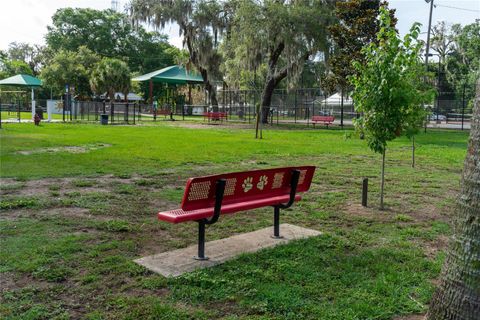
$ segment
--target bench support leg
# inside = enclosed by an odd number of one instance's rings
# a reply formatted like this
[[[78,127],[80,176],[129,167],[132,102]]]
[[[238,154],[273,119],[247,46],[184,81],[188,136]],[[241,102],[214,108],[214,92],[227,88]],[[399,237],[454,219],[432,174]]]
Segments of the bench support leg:
[[[215,197],[214,215],[209,219],[205,218],[198,221],[199,225],[198,232],[198,255],[194,258],[197,260],[208,260],[209,258],[205,256],[205,227],[207,224],[210,225],[215,223],[218,221],[221,211],[221,207],[223,199],[226,183],[226,179],[220,179],[216,182]]]
[[[279,204],[274,206],[274,233],[272,237],[276,239],[280,239],[284,238],[280,235],[280,209],[286,209],[290,207],[294,202],[298,183],[300,175],[300,171],[298,170],[293,170],[291,178],[290,187],[291,187],[290,192],[290,198],[287,204]]]
[[[203,219],[197,222],[199,227],[198,230],[198,254],[195,258],[195,260],[208,260],[209,258],[205,256],[205,222]]]
[[[272,238],[279,239],[283,238],[284,237],[280,236],[280,207],[278,206],[274,206],[274,233],[272,237]]]

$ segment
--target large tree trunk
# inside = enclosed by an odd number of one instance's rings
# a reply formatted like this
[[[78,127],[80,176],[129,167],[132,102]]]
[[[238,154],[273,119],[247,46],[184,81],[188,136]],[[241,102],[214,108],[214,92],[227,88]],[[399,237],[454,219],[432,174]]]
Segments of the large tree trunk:
[[[214,85],[213,86],[208,77],[208,75],[207,70],[198,66],[196,68],[200,70],[204,81],[205,89],[208,93],[210,100],[210,102],[213,108],[213,111],[218,112],[218,103],[216,95],[216,89]]]
[[[270,110],[271,102],[274,90],[283,79],[287,76],[288,72],[287,66],[280,70],[277,70],[279,58],[285,47],[284,43],[280,43],[274,48],[270,49],[270,56],[268,66],[268,73],[262,95],[262,123],[268,123],[268,118]],[[303,63],[308,59],[310,54],[307,51],[296,63]]]
[[[271,103],[272,98],[275,87],[275,79],[272,77],[267,77],[264,88],[262,94],[262,98],[260,108],[261,106],[262,123],[266,124],[267,122],[268,124],[268,117],[270,109]]]
[[[188,32],[192,27],[187,25],[183,23],[180,23],[180,27],[184,30],[185,42],[190,56],[190,60],[200,73],[204,81],[205,89],[208,93],[210,98],[210,102],[213,107],[214,111],[218,111],[218,102],[216,96],[216,88],[211,82],[208,76],[208,72],[206,68],[200,63],[199,54],[197,50],[193,44],[194,41],[193,36],[194,32]]]
[[[457,200],[455,227],[442,273],[440,283],[433,297],[427,317],[430,320],[478,320],[480,316],[480,79],[477,82],[475,107],[473,113],[471,130],[467,153],[464,164],[461,191]]]
[[[261,105],[260,105],[262,117],[262,123],[268,123],[268,117],[270,109],[273,92],[275,88],[281,80],[285,78],[287,74],[287,69],[285,68],[279,72],[276,72],[277,68],[277,64],[282,53],[286,45],[282,42],[275,47],[270,47],[270,52],[268,64],[268,73],[266,79],[264,88],[262,94]]]

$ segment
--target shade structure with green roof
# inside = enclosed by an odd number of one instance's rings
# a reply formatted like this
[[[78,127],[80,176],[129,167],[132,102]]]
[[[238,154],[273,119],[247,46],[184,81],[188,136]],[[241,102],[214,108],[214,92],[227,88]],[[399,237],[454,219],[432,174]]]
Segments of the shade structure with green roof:
[[[204,82],[202,76],[197,73],[188,71],[184,68],[178,65],[174,65],[139,76],[132,79],[132,81],[145,82],[149,81],[149,97],[150,103],[153,103],[153,83],[161,83],[178,85],[193,84],[203,84]]]
[[[202,76],[197,73],[189,72],[184,68],[178,65],[174,65],[139,76],[132,79],[132,81],[138,81],[140,82],[151,81],[154,83],[181,84],[202,84],[203,80]]]
[[[28,75],[23,74],[19,74],[2,80],[0,80],[0,85],[16,86],[20,86],[33,88],[36,87],[40,87],[42,84],[41,80],[35,77]]]
[[[28,75],[23,74],[19,74],[2,80],[0,80],[0,86],[7,86],[26,87],[31,89],[32,113],[32,119],[35,115],[35,107],[34,92],[34,88],[36,88],[42,86],[42,84],[41,80],[35,77]]]

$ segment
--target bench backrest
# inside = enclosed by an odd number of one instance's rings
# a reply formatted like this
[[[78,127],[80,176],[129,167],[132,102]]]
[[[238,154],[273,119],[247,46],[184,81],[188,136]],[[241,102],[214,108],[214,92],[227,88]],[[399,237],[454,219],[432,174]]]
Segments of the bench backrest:
[[[205,111],[204,116],[211,117],[225,117],[228,115],[224,112],[206,112]]]
[[[335,118],[334,116],[312,116],[312,121],[320,121],[333,122]]]
[[[216,182],[220,179],[226,179],[226,185],[222,204],[240,203],[240,202],[266,198],[283,195],[288,195],[290,191],[290,184],[293,169],[299,170],[300,174],[297,188],[297,192],[304,192],[309,189],[313,176],[315,170],[315,166],[304,166],[300,167],[289,167],[270,169],[250,171],[232,173],[192,178],[188,179],[182,202],[181,207],[185,211],[212,207],[215,202],[215,194]]]

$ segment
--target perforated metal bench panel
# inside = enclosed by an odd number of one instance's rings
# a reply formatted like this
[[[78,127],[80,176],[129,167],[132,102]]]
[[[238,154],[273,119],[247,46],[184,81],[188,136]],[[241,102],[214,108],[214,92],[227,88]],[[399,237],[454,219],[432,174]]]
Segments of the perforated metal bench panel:
[[[214,207],[200,209],[187,211],[177,209],[158,213],[158,218],[161,220],[173,223],[177,223],[189,221],[194,221],[205,218],[210,218],[214,212]],[[289,195],[284,196],[280,196],[243,202],[239,203],[234,203],[222,206],[221,210],[221,214],[229,214],[241,211],[250,210],[267,206],[272,206],[287,202],[289,199]],[[297,195],[296,194],[295,201],[301,201],[301,196]]]
[[[297,188],[297,192],[306,192],[310,187],[313,176],[315,170],[315,166],[304,166],[302,167],[288,167],[232,173],[193,178],[188,180],[180,209],[163,212],[158,213],[158,219],[174,223],[196,220],[212,216],[215,202],[215,190],[216,184],[219,179],[224,179],[226,184],[221,209],[221,214],[232,213],[240,211],[263,207],[276,205],[288,201],[290,196],[290,183],[293,170],[298,170],[300,174]],[[296,196],[295,201],[300,200],[300,196]]]

